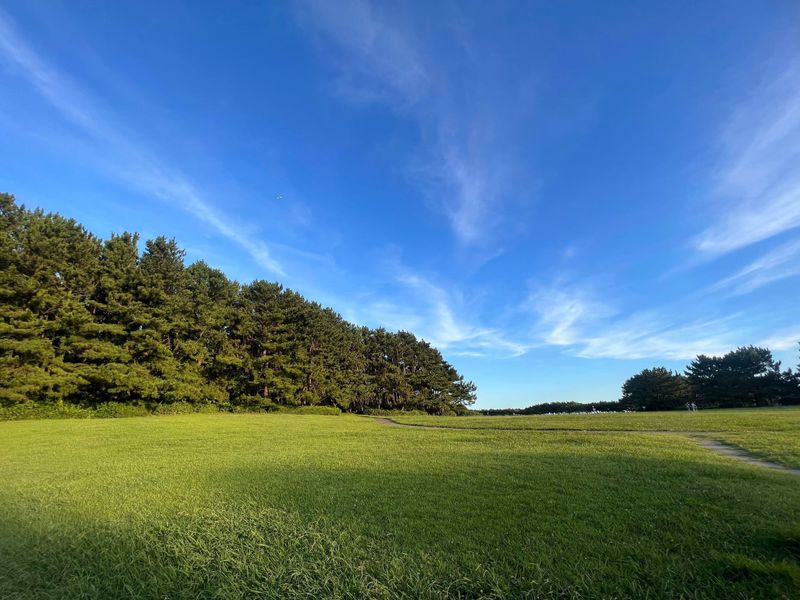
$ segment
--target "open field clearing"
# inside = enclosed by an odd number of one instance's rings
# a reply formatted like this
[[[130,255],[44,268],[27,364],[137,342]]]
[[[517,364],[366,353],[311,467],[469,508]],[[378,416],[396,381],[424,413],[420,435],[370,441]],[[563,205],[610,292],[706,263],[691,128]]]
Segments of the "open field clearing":
[[[0,422],[0,598],[151,598],[466,597],[791,598],[800,595],[800,484],[795,476],[754,467],[708,452],[686,436],[667,434],[460,430],[387,427],[370,418],[279,415],[193,415],[105,420]],[[754,429],[758,417],[741,410],[741,419]],[[458,423],[481,423],[482,419],[463,418]],[[736,420],[733,410],[718,417]]]
[[[646,431],[691,431],[724,432],[775,431],[800,432],[800,407],[782,407],[780,408],[730,409],[707,410],[694,412],[681,411],[544,415],[527,416],[469,417],[401,416],[393,419],[401,423],[472,428],[536,430],[560,429],[571,430]]]
[[[655,432],[700,433],[712,439],[735,445],[759,457],[793,468],[800,468],[800,407],[787,408],[734,409],[691,412],[611,413],[496,417],[478,417],[462,418],[450,417],[402,416],[391,419],[401,424],[472,429],[517,430],[559,430],[625,432]]]

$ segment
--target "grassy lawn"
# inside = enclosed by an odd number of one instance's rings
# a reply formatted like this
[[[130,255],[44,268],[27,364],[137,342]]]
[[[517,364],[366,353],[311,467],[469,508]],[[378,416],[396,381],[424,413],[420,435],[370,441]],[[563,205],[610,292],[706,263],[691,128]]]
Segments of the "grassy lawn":
[[[800,468],[800,431],[768,431],[746,432],[733,432],[713,435],[714,438],[740,447],[754,455],[791,467]]]
[[[281,415],[192,415],[119,419],[0,422],[0,598],[316,598],[551,597],[610,598],[791,598],[800,595],[800,482],[796,477],[749,466],[712,454],[681,435],[566,431],[453,430],[387,427],[370,418]],[[798,422],[800,411],[719,411],[718,415],[657,415],[653,427],[682,429],[686,418],[697,417],[705,430],[739,424],[727,433],[778,431],[776,423]],[[590,417],[557,417],[555,422],[590,423]],[[484,418],[460,418],[457,423],[479,427]]]
[[[758,456],[787,466],[800,468],[800,407],[709,410],[691,413],[682,411],[674,412],[588,414],[497,417],[438,417],[414,416],[393,418],[398,422],[408,424],[475,429],[492,429],[540,431],[556,430],[617,431],[699,432],[721,441],[736,445]]]
[[[577,414],[495,417],[467,417],[404,416],[393,419],[402,423],[472,428],[538,430],[559,429],[625,431],[680,431],[729,432],[774,431],[800,432],[800,406],[775,408],[706,410],[694,412],[683,411]]]

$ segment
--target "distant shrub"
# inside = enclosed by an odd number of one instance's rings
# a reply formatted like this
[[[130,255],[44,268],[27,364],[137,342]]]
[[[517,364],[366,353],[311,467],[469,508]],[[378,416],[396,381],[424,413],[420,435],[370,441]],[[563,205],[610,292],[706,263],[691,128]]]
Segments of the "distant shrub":
[[[157,415],[167,415],[190,414],[196,411],[194,405],[184,401],[177,401],[179,402],[163,403],[156,405],[152,412]]]
[[[313,415],[340,415],[341,411],[338,407],[332,406],[324,406],[316,405],[314,406],[301,406],[289,408],[284,407],[279,411],[282,413],[296,414]]]
[[[419,409],[406,410],[392,409],[385,409],[367,408],[363,410],[362,414],[372,416],[425,416],[429,413]]]
[[[457,412],[453,410],[448,408],[445,408],[438,412],[439,417],[440,416],[458,416]]]
[[[366,408],[362,410],[362,414],[372,416],[388,416],[392,414],[397,411],[392,411],[385,409],[370,408]]]
[[[236,399],[236,403],[231,408],[231,412],[238,413],[267,412],[274,412],[278,411],[282,408],[271,401],[260,396],[256,396],[241,396]]]
[[[71,404],[67,403],[41,404],[27,403],[23,403],[7,407],[0,407],[0,420],[46,419],[69,418],[89,418],[93,416],[94,411]]]
[[[108,402],[97,405],[94,409],[88,409],[92,417],[101,418],[120,418],[129,417],[146,416],[150,414],[148,410],[144,405],[138,404],[127,404],[115,402]]]
[[[113,418],[136,417],[152,415],[178,415],[198,413],[205,414],[215,414],[222,411],[237,413],[252,413],[279,412],[292,414],[335,415],[341,414],[341,410],[334,406],[308,406],[282,407],[260,397],[255,396],[251,398],[244,398],[245,402],[234,405],[220,406],[208,403],[194,404],[183,401],[161,403],[151,407],[138,403],[105,402],[92,407],[83,407],[67,403],[53,404],[45,404],[25,403],[7,407],[0,406],[0,420],[46,419],[69,418]]]

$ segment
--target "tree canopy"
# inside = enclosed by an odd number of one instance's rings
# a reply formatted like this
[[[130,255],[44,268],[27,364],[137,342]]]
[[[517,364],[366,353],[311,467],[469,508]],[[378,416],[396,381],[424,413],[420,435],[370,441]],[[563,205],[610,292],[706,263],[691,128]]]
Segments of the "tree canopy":
[[[625,409],[642,410],[667,410],[680,407],[689,401],[690,396],[686,378],[663,367],[656,367],[651,369],[645,369],[627,380],[623,385],[620,403]]]
[[[712,407],[762,406],[778,404],[793,404],[798,402],[798,380],[791,370],[782,372],[780,361],[775,361],[769,349],[746,345],[730,352],[721,357],[698,356],[686,369],[687,379],[691,386],[695,401],[698,405]]]
[[[333,405],[349,412],[370,409],[420,409],[437,415],[462,410],[475,401],[476,386],[466,380],[429,344],[408,332],[391,332],[360,327],[278,283],[258,280],[243,286],[201,261],[185,266],[185,253],[174,240],[161,236],[146,242],[141,253],[138,234],[126,232],[101,241],[72,219],[19,206],[12,195],[0,194],[0,404],[65,402],[89,406],[109,401],[153,405],[176,402],[217,405],[222,408],[269,409],[279,406]]]
[[[736,348],[722,356],[698,355],[687,367],[684,374],[674,373],[662,367],[645,369],[624,382],[620,403],[623,408],[639,410],[666,410],[684,407],[688,401],[704,408],[787,405],[800,403],[800,378],[790,369],[781,372],[781,362],[775,361],[770,349],[753,346]]]
[[[769,349],[746,345],[719,357],[699,356],[688,365],[684,375],[662,367],[647,368],[627,379],[622,386],[622,396],[618,402],[599,402],[588,404],[573,402],[550,402],[519,409],[491,409],[480,411],[486,415],[526,415],[555,413],[600,412],[631,410],[663,410],[684,409],[689,402],[703,408],[744,407],[800,404],[800,375],[790,369],[781,372],[781,362],[775,361]]]

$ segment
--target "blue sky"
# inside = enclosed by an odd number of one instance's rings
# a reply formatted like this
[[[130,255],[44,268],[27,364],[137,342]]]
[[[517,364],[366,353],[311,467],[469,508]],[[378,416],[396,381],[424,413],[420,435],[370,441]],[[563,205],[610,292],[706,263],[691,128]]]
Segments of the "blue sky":
[[[479,407],[520,406],[554,400],[614,400],[625,377],[654,364],[680,369],[697,353],[720,353],[747,343],[769,345],[786,366],[796,366],[800,317],[800,5],[793,1],[607,2],[255,2],[70,2],[0,1],[0,185],[24,203],[73,216],[103,238],[124,230],[175,236],[193,261],[201,258],[239,280],[275,279],[361,324],[411,330],[435,344],[479,389]]]

